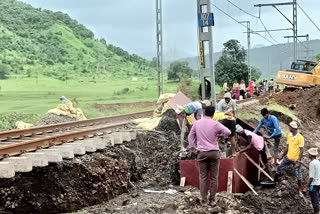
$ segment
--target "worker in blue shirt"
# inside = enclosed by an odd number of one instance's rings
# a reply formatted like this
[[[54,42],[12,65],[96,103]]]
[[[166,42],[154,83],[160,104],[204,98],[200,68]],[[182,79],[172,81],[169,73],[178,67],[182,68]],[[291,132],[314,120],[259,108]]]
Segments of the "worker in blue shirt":
[[[268,135],[266,135],[262,136],[266,139],[269,139],[273,138],[274,140],[274,158],[275,164],[278,159],[278,151],[279,145],[281,138],[281,130],[277,117],[273,116],[275,115],[270,115],[268,110],[267,108],[263,108],[261,111],[261,113],[263,117],[260,122],[256,129],[254,130],[254,134],[255,133],[259,132],[260,128],[264,125],[267,127],[268,131]]]

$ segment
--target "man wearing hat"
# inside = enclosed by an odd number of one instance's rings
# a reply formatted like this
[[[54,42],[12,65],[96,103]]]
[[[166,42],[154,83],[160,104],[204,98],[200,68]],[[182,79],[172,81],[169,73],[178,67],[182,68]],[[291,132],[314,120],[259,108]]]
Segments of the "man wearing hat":
[[[253,132],[250,131],[242,128],[240,125],[236,125],[236,130],[237,134],[246,140],[247,144],[247,146],[239,151],[240,153],[245,151],[251,148],[252,146],[258,150],[262,160],[266,167],[266,171],[270,176],[271,174],[271,167],[268,161],[266,150],[266,145],[264,142],[264,141],[263,137],[258,135]]]
[[[320,162],[317,158],[318,154],[318,149],[316,148],[310,148],[308,151],[309,157],[311,160],[311,161],[309,165],[309,182],[308,180],[309,193],[314,211],[315,214],[319,214],[319,200],[320,180]]]
[[[235,156],[236,150],[236,142],[235,138],[236,128],[236,119],[234,118],[232,109],[230,109],[224,113],[224,119],[219,120],[219,122],[231,131],[231,135],[229,135],[229,141],[231,142],[232,146],[232,155]]]
[[[198,101],[192,102],[188,104],[183,106],[177,105],[176,113],[179,114],[183,113],[183,112],[188,116],[194,114],[194,116],[196,119],[200,119],[203,115],[203,109],[207,108],[206,107],[211,105],[211,103],[209,100],[206,100],[202,101]]]
[[[300,164],[303,152],[304,142],[304,138],[298,131],[298,126],[297,122],[293,121],[289,124],[289,128],[290,132],[287,137],[287,147],[284,151],[280,158],[282,161],[280,165],[277,168],[275,176],[275,180],[276,182],[278,178],[281,173],[282,173],[283,169],[290,165],[294,165],[295,169],[295,174],[297,178],[299,191],[300,196],[302,196],[302,181],[301,164]]]
[[[235,101],[231,99],[231,94],[232,93],[229,92],[225,93],[224,98],[225,99],[220,100],[218,104],[217,105],[217,112],[226,112],[230,109],[232,109],[233,116],[234,114],[235,116],[236,108],[236,103]]]

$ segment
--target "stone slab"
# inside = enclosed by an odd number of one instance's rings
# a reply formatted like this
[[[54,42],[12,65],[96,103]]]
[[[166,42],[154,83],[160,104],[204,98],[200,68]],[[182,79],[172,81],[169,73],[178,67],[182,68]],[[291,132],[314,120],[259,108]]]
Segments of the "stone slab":
[[[106,146],[113,147],[115,143],[114,142],[114,138],[113,134],[108,134],[108,135],[104,137],[104,140],[106,144]]]
[[[86,152],[96,152],[97,148],[96,149],[96,144],[90,139],[86,139],[82,141],[83,146],[84,145]]]
[[[136,140],[136,130],[130,130],[130,134],[131,140]]]
[[[128,142],[132,141],[131,140],[131,136],[129,131],[123,131],[119,132],[122,134],[123,141]]]
[[[123,143],[123,139],[122,134],[121,132],[115,132],[111,135],[113,135],[114,141],[114,145],[118,145]]]

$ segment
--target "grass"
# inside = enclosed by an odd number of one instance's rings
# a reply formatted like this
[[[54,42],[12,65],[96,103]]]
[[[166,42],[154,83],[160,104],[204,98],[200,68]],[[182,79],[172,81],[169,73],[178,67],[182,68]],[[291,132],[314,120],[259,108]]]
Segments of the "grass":
[[[273,102],[270,102],[267,106],[268,109],[271,110],[280,112],[290,117],[294,120],[297,120],[297,118],[294,114],[292,110],[286,107],[280,105]]]
[[[139,108],[126,108],[116,109],[106,112],[101,112],[94,108],[92,108],[92,104],[101,104],[128,103],[146,101],[154,101],[158,99],[157,84],[157,80],[143,77],[135,81],[128,79],[100,79],[93,81],[88,79],[70,80],[65,82],[52,78],[42,76],[38,78],[28,78],[20,76],[13,76],[9,79],[5,80],[0,80],[0,115],[9,115],[13,113],[20,114],[19,118],[29,123],[34,123],[44,115],[51,109],[55,108],[60,102],[59,97],[65,96],[72,101],[75,107],[81,108],[86,116],[90,118],[130,113],[155,109],[155,107]],[[166,81],[164,85],[164,93],[177,93],[177,83],[173,81]],[[195,79],[193,82],[194,88],[200,83]],[[2,122],[0,120],[0,129],[4,127]],[[221,90],[217,86],[217,91]]]
[[[260,115],[255,114],[251,113],[241,112],[237,112],[237,117],[239,117],[239,118],[244,120],[257,119],[259,122],[261,118]]]

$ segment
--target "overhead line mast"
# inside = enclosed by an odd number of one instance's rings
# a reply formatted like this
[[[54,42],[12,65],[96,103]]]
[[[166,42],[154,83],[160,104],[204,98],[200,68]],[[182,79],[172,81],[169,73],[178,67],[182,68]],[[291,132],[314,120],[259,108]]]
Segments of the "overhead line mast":
[[[160,96],[164,91],[164,83],[163,64],[163,37],[162,18],[162,0],[156,0],[156,25],[157,33],[156,31],[157,45],[157,61],[158,81],[158,96]]]

